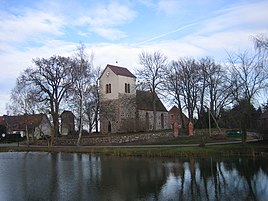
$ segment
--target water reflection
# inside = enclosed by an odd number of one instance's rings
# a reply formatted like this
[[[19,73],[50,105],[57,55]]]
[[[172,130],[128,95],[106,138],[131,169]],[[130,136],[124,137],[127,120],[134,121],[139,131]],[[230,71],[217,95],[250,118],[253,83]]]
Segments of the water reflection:
[[[192,159],[188,160],[177,160],[172,163],[165,163],[166,169],[169,173],[165,184],[160,192],[160,200],[168,199],[169,200],[267,200],[268,192],[268,175],[267,177],[268,166],[267,159],[251,159],[253,158],[228,159],[222,160],[209,158],[211,159],[200,159],[196,160]]]
[[[84,154],[67,154],[61,153],[57,154],[43,153],[0,153],[0,200],[95,200],[114,200],[118,201],[123,200],[189,200],[265,200],[268,196],[268,158],[263,158],[259,159],[255,158],[217,159],[213,158],[191,159],[168,159],[160,158],[156,159],[138,158],[126,158],[112,157]]]

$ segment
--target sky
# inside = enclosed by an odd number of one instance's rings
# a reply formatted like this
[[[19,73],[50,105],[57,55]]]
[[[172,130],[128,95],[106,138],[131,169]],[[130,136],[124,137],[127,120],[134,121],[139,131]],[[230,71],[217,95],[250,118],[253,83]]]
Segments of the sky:
[[[202,0],[198,1],[182,0],[84,0],[0,0],[0,115],[6,114],[6,105],[9,101],[11,91],[15,86],[17,77],[28,67],[33,67],[32,59],[39,58],[48,58],[54,55],[72,56],[80,42],[85,44],[88,55],[94,53],[94,65],[104,68],[108,64],[115,64],[129,68],[133,73],[139,66],[138,54],[143,51],[150,52],[159,51],[167,56],[170,61],[183,57],[190,57],[199,58],[208,56],[213,58],[218,62],[223,62],[227,57],[227,51],[242,51],[253,48],[252,37],[262,33],[268,33],[268,0]]]

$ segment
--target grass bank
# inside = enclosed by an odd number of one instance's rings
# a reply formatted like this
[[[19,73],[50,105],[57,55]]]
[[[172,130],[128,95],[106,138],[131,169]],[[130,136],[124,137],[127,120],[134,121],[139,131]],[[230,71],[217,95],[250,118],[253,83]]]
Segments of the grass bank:
[[[244,145],[240,144],[217,145],[213,145],[202,147],[167,147],[163,146],[159,147],[122,147],[98,147],[88,146],[50,147],[51,148],[34,146],[27,147],[23,146],[19,147],[0,147],[0,152],[17,151],[21,151],[26,152],[30,151],[35,152],[57,152],[80,153],[85,153],[100,154],[116,156],[130,156],[153,157],[174,157],[178,156],[183,157],[195,157],[218,156],[264,156],[268,157],[268,144],[264,142],[257,142],[253,143],[248,143]]]

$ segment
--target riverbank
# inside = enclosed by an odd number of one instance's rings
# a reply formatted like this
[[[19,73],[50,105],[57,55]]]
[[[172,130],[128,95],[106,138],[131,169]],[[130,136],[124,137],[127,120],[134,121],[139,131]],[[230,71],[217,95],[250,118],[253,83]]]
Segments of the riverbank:
[[[178,156],[183,157],[196,157],[219,156],[263,156],[268,157],[268,146],[267,142],[261,141],[257,142],[253,142],[244,144],[234,144],[212,145],[206,145],[205,147],[193,146],[178,146],[168,145],[128,146],[55,146],[51,147],[39,146],[14,146],[0,147],[0,152],[8,152],[12,151],[17,152],[56,152],[77,153],[81,153],[100,154],[116,156],[131,156],[154,157],[174,157]]]
[[[21,151],[26,152],[30,151],[35,152],[59,152],[82,153],[100,154],[120,156],[125,156],[166,157],[182,156],[189,157],[195,156],[199,157],[213,156],[268,156],[268,142],[262,141],[258,141],[259,138],[249,133],[247,137],[247,142],[244,146],[241,142],[241,136],[231,137],[221,134],[208,135],[206,130],[200,130],[193,136],[188,136],[182,135],[178,137],[174,137],[173,133],[169,131],[164,131],[148,133],[117,134],[109,135],[102,135],[98,134],[86,136],[83,136],[81,141],[80,146],[76,146],[77,140],[77,136],[63,136],[55,139],[53,147],[47,147],[48,142],[45,140],[37,140],[32,142],[28,148],[26,141],[18,143],[8,144],[0,144],[0,152],[17,151]]]

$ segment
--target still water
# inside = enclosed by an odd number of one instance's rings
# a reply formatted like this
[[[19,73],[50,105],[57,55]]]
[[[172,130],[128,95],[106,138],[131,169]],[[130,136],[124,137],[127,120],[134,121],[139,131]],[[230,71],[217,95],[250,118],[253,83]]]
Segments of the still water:
[[[60,153],[56,154],[46,153],[18,153],[11,152],[7,153],[0,153],[0,200],[6,201],[17,200],[21,201],[26,200],[30,201],[51,200],[90,200],[94,201],[103,200],[119,201],[176,200],[236,200],[255,200],[266,201],[268,198],[268,158],[226,158],[222,159],[210,158],[195,159],[175,158],[135,158],[113,157],[84,154],[74,154]]]

